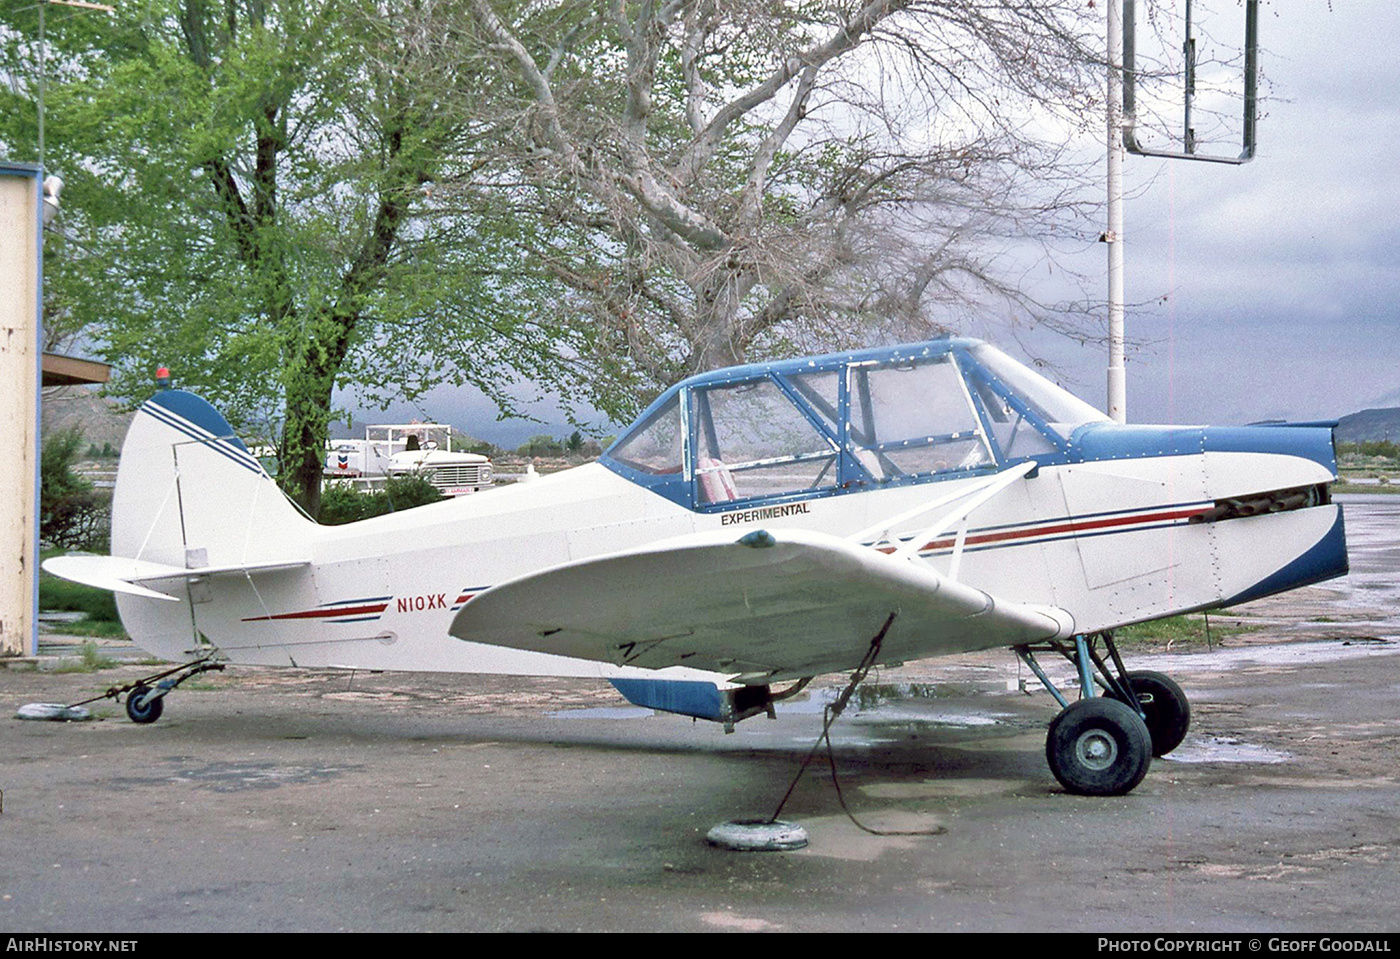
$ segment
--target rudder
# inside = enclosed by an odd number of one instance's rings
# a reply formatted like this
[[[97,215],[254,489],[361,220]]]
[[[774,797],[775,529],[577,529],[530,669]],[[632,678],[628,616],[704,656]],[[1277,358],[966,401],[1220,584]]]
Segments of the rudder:
[[[190,393],[172,390],[159,392],[140,407],[124,441],[113,498],[111,555],[184,568],[235,566],[295,559],[305,554],[314,524],[298,512],[224,419],[209,403]],[[124,624],[138,644],[161,655],[179,659],[192,645],[191,597],[183,586],[169,592],[182,598],[178,604],[118,593],[118,602]]]

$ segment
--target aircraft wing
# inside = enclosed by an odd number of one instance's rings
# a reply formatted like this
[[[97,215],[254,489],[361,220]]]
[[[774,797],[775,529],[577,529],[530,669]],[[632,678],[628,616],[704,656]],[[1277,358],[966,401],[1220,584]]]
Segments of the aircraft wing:
[[[737,539],[732,533],[699,533],[597,558],[567,563],[494,586],[471,599],[454,618],[450,634],[465,640],[644,668],[682,665],[726,674],[751,682],[786,679],[856,668],[885,619],[896,614],[877,661],[889,663],[1071,635],[1073,621],[1063,610],[1004,601],[942,575],[924,564],[818,532],[786,530],[773,533],[758,531]]]

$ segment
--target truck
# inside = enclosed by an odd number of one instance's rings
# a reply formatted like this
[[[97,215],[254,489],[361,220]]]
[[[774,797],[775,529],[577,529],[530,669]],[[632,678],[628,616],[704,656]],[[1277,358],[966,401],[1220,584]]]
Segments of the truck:
[[[363,488],[376,488],[391,478],[420,476],[446,496],[453,497],[476,492],[493,484],[493,469],[490,459],[483,455],[453,449],[453,430],[448,426],[432,422],[367,426],[365,439],[333,440],[329,442],[324,470],[327,482],[348,482]]]

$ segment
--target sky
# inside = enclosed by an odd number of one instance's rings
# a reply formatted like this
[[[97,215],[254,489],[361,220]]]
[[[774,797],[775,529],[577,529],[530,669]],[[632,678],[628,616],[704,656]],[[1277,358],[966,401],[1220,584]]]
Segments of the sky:
[[[1269,86],[1258,121],[1256,158],[1240,166],[1128,156],[1125,166],[1125,281],[1129,346],[1127,369],[1128,421],[1142,423],[1242,423],[1266,419],[1322,420],[1377,406],[1400,406],[1400,47],[1393,42],[1400,24],[1400,5],[1390,0],[1275,0],[1262,4],[1260,22],[1261,66]],[[456,425],[473,435],[512,447],[535,433],[567,434],[558,406],[547,399],[533,408],[543,423],[496,422],[496,408],[472,391],[443,389],[414,404],[357,414],[375,423],[429,417]],[[1054,364],[1056,378],[1099,408],[1105,407],[1106,349],[1033,334],[1021,342]],[[1074,268],[1106,279],[1107,253],[1096,244]],[[1029,358],[1019,342],[997,342],[1018,358]],[[1242,20],[1234,2],[1217,5]]]
[[[1128,417],[1135,422],[1245,422],[1264,418],[1327,419],[1383,403],[1400,406],[1400,159],[1394,152],[1400,121],[1400,55],[1394,42],[1400,7],[1384,0],[1282,0],[1262,6],[1260,21],[1261,64],[1271,84],[1271,99],[1261,106],[1256,159],[1239,167],[1133,157],[1127,160],[1129,187],[1143,190],[1125,204],[1127,301],[1143,303],[1165,295],[1166,303],[1128,314],[1129,334],[1154,343],[1129,357]],[[1102,370],[1084,397],[1102,405]]]

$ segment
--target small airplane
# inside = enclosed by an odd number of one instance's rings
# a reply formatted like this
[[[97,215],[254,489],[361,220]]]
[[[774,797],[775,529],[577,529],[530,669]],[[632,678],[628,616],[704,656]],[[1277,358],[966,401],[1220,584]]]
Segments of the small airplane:
[[[1068,791],[1096,796],[1128,793],[1186,735],[1190,707],[1178,684],[1158,673],[1126,670],[1111,637],[1114,628],[1171,615],[1223,607],[1343,575],[1348,569],[1342,512],[1328,494],[1337,472],[1330,424],[1217,428],[1122,425],[983,341],[945,337],[922,343],[742,366],[693,376],[664,392],[596,462],[496,490],[336,527],[322,527],[298,512],[213,406],[187,392],[163,389],[141,407],[123,446],[113,505],[112,556],[59,556],[43,564],[53,574],[115,591],[124,625],[139,646],[180,666],[125,689],[127,713],[137,722],[154,721],[168,692],[197,672],[230,664],[602,677],[635,704],[733,725],[792,695],[814,676],[1004,646],[1013,648],[1063,707],[1048,727],[1047,764]],[[1077,668],[1079,695],[1073,702],[1048,678],[1034,654],[1063,654]]]

